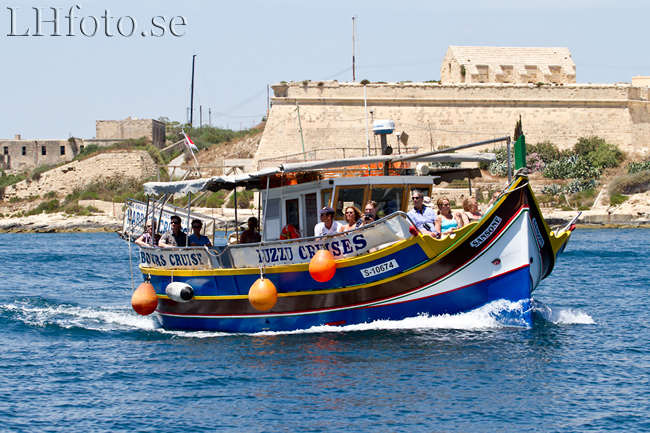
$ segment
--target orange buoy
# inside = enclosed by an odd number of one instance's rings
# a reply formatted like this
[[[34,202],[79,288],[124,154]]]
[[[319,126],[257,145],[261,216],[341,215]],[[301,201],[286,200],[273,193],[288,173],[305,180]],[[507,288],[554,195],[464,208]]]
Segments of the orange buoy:
[[[156,310],[158,303],[158,299],[154,287],[149,281],[146,281],[139,285],[139,286],[133,294],[131,301],[132,307],[136,313],[145,316],[151,314]]]
[[[336,269],[336,264],[332,255],[328,250],[320,249],[322,250],[317,251],[310,261],[309,268],[310,275],[318,282],[327,282],[334,276]]]
[[[256,280],[250,288],[248,293],[249,301],[254,308],[260,311],[268,311],[276,304],[278,296],[277,291],[273,283],[267,279],[260,278]]]

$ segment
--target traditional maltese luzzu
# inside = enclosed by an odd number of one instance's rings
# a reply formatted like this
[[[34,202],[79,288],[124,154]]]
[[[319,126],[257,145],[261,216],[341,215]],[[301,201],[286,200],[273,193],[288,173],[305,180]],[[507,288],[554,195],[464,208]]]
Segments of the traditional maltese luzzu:
[[[145,183],[148,203],[130,201],[122,235],[128,240],[140,234],[145,220],[157,219],[159,230],[166,231],[171,215],[180,215],[184,231],[193,219],[201,218],[214,246],[195,247],[183,245],[173,248],[139,247],[140,268],[144,281],[132,296],[133,307],[141,314],[154,314],[163,328],[233,332],[289,331],[325,325],[337,326],[426,315],[454,314],[469,311],[501,299],[520,304],[512,323],[522,326],[531,326],[530,296],[542,279],[549,276],[575,228],[573,222],[553,230],[544,221],[526,175],[520,170],[481,219],[439,237],[421,232],[407,214],[413,190],[430,197],[436,174],[410,167],[412,163],[494,160],[493,153],[442,153],[438,151],[421,154],[367,156],[347,159],[289,163],[245,174],[175,182]],[[189,204],[203,193],[246,188],[259,190],[261,242],[238,244],[238,231],[220,228],[217,220],[192,212]],[[351,206],[361,209],[370,201],[378,203],[376,220],[345,232],[315,238],[314,225],[330,216],[343,222],[345,209]],[[175,208],[165,204],[170,195],[181,193],[188,194],[188,209]],[[219,232],[225,237],[221,243],[216,237]]]

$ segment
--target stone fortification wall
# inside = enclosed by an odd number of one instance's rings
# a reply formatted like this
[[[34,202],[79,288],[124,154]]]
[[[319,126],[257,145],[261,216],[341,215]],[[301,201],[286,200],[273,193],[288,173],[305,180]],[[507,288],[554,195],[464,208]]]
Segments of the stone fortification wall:
[[[42,196],[51,191],[55,191],[60,199],[73,192],[75,188],[84,186],[99,179],[105,179],[117,176],[121,177],[146,178],[156,174],[156,165],[147,152],[139,151],[119,151],[103,153],[82,161],[75,161],[43,173],[38,180],[22,181],[5,189],[5,201],[13,197],[24,198],[31,196]]]
[[[408,147],[417,146],[421,152],[499,137],[512,134],[517,120],[521,117],[528,144],[549,140],[562,149],[571,147],[582,136],[597,135],[617,144],[626,152],[643,156],[650,154],[650,89],[623,84],[611,85],[569,84],[562,85],[466,84],[444,85],[432,83],[367,84],[366,89],[371,148],[378,145],[372,134],[372,119],[392,119],[395,123],[397,132],[405,131],[409,136]],[[363,84],[320,82],[278,84],[273,86],[274,95],[268,120],[255,160],[302,152],[301,125],[305,151],[330,147],[365,148],[367,144]],[[388,136],[388,143],[396,148],[396,136]]]
[[[100,120],[96,121],[96,139],[101,140],[112,140],[117,141],[130,138],[137,139],[141,137],[145,137],[155,146],[160,149],[164,147],[165,141],[165,123],[152,119],[139,119],[130,117],[123,120]]]
[[[13,140],[0,140],[0,166],[7,172],[12,173],[16,173],[35,166],[46,164],[54,165],[63,162],[70,161],[80,152],[81,148],[78,140],[73,139],[69,140],[23,140],[18,136]]]

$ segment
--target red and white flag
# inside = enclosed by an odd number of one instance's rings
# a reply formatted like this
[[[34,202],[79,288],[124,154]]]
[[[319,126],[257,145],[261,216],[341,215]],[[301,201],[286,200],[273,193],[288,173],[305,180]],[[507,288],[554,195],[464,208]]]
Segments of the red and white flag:
[[[185,138],[185,146],[192,150],[197,151],[199,150],[194,143],[187,134],[184,133],[184,131],[182,132]]]

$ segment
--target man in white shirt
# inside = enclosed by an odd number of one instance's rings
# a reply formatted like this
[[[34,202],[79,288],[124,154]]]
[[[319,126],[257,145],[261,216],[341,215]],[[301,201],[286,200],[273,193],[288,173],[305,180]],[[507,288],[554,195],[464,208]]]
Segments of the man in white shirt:
[[[323,236],[336,234],[340,226],[340,224],[336,221],[334,221],[335,212],[333,208],[326,206],[319,211],[321,222],[317,224],[314,229],[314,236],[319,237]]]

